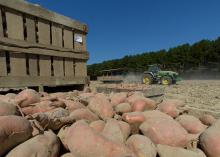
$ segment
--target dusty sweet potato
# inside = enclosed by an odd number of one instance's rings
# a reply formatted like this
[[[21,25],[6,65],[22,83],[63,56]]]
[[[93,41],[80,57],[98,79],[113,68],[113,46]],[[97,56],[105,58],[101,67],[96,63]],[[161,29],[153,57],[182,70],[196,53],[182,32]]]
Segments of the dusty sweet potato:
[[[82,109],[78,109],[70,113],[71,114],[67,117],[64,117],[60,119],[60,121],[67,124],[68,123],[72,123],[79,120],[86,120],[90,122],[94,121],[99,120],[98,116],[97,116],[87,108],[80,108]]]
[[[216,122],[202,133],[200,137],[200,144],[202,148],[202,149],[206,154],[209,157],[219,157],[220,155],[220,130],[219,132],[220,128],[220,120],[217,120]]]
[[[123,103],[125,102],[127,97],[127,93],[125,92],[121,92],[119,93],[114,93],[111,98],[111,104],[112,102],[113,106],[117,106],[118,104]]]
[[[119,114],[128,113],[126,112],[131,112],[132,110],[131,105],[128,103],[122,103],[118,104],[115,108],[115,112]]]
[[[15,103],[15,100],[5,95],[0,95],[0,101],[2,102],[11,103]]]
[[[145,119],[160,118],[164,118],[167,119],[165,118],[170,119],[174,119],[172,117],[164,113],[157,110],[154,110],[150,111],[146,111],[142,113],[144,115]]]
[[[201,150],[197,149],[192,150],[188,150],[181,148],[177,147],[173,147],[165,145],[159,145],[161,144],[157,145],[157,150],[160,157],[206,157],[206,156]]]
[[[0,145],[1,143],[0,150],[0,156],[2,156],[8,151],[17,145],[25,141],[31,137],[32,133],[32,128],[30,122],[24,118],[19,116],[9,115],[11,116],[0,116]]]
[[[58,107],[54,102],[50,101],[40,101],[42,102],[31,104],[30,106],[22,108],[22,112],[26,115],[30,115],[35,114],[33,113],[46,112],[52,110]]]
[[[122,119],[128,123],[131,124],[137,123],[141,123],[145,121],[145,118],[142,112],[131,112],[129,113],[125,113],[122,115]]]
[[[105,126],[105,122],[102,120],[96,120],[98,121],[94,121],[89,124],[89,126],[98,132],[102,132]]]
[[[156,108],[156,103],[155,101],[148,98],[142,97],[144,98],[138,98],[131,104],[132,108],[133,113],[134,112],[148,110],[152,110]]]
[[[105,95],[97,94],[95,97],[91,98],[90,102],[89,103],[88,108],[96,114],[102,119],[104,120],[108,118],[112,118],[114,114],[113,107],[112,105],[106,97]]]
[[[39,93],[38,93],[34,90],[30,89],[26,89],[17,94],[15,98],[15,102],[21,107],[24,108],[22,107],[26,107],[34,103],[36,103],[40,102],[40,97]]]
[[[7,93],[5,96],[11,99],[15,99],[16,95],[15,93]]]
[[[5,102],[0,100],[0,116],[13,115],[20,115],[19,111],[16,105],[10,102]]]
[[[58,92],[49,94],[51,97],[55,97],[59,99],[59,98],[64,99],[66,99],[68,97],[68,93],[61,92]]]
[[[130,125],[132,135],[133,134],[137,134],[139,132],[139,128],[140,124],[144,122],[145,120],[145,118],[142,112],[131,112],[129,113],[125,113],[122,115],[122,119]]]
[[[66,136],[67,132],[70,126],[68,125],[66,125],[62,127],[59,131],[57,135],[59,138],[63,146],[66,150],[69,150],[68,145],[67,147]]]
[[[178,116],[179,114],[179,112],[178,111],[175,103],[171,101],[164,101],[158,105],[157,109],[162,112],[167,114],[174,118]]]
[[[67,124],[67,122],[61,120],[63,119],[64,119],[64,118],[69,116],[69,112],[66,110],[62,108],[57,108],[55,109],[54,109],[50,111],[42,113],[36,113],[31,116],[31,118],[36,119],[44,129],[49,129],[56,130],[60,129],[63,125]]]
[[[58,99],[64,102],[66,106],[66,109],[70,112],[71,112],[77,109],[84,108],[86,107],[81,103],[79,101],[75,101],[63,99]]]
[[[128,98],[127,96],[126,102],[130,103],[131,104],[135,102],[135,101],[139,99],[144,98],[144,96],[142,92],[134,92],[132,93],[128,93]]]
[[[127,139],[129,140],[126,141],[126,145],[136,154],[136,157],[156,157],[157,151],[156,153],[156,148],[155,146],[150,139],[145,136],[136,134],[137,135],[133,135]]]
[[[124,141],[126,141],[128,137],[131,133],[131,128],[129,124],[123,121],[118,121],[120,120],[117,121],[121,129],[124,139]]]
[[[197,134],[200,133],[205,130],[206,126],[204,124],[203,125],[199,119],[193,116],[189,115],[181,115],[175,119],[180,123],[182,127],[186,129],[189,133],[193,134]]]
[[[96,92],[95,97],[98,98],[104,99],[110,101],[109,97],[105,94],[103,93],[97,93]]]
[[[177,122],[171,118],[157,117],[152,117],[150,118],[146,118],[145,122],[140,125],[140,129],[144,135],[151,139],[155,144],[163,144],[173,146],[177,146],[182,147],[186,146],[186,145],[188,141],[187,136],[188,134],[186,130]]]
[[[65,153],[67,154],[64,154],[60,157],[76,157],[76,156],[70,153]]]
[[[199,119],[203,124],[209,126],[213,124],[216,120],[215,117],[211,116],[213,115],[206,114],[204,115],[202,115]]]
[[[104,128],[102,132],[102,135],[106,137],[108,139],[115,142],[116,143],[121,143],[121,144],[125,142],[124,140],[124,136],[120,126],[117,120],[113,119],[108,119]]]
[[[68,147],[70,150],[70,152],[77,156],[82,157],[123,157],[128,156],[132,157],[134,156],[132,152],[125,146],[121,144],[115,143],[109,140],[100,134],[98,133],[90,127],[89,127],[87,123],[80,121],[79,121],[75,123],[69,128],[67,135],[67,143]]]
[[[14,156],[23,157],[29,157],[33,156],[42,157],[59,157],[60,142],[56,135],[51,131],[47,131],[42,134],[40,134],[30,139],[19,145],[10,151],[6,156],[7,157],[16,157]]]

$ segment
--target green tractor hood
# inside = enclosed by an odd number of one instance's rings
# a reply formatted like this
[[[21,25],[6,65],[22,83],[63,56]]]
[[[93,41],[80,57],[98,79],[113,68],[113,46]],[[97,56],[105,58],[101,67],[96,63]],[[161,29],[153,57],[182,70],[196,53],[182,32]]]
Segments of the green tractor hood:
[[[169,71],[159,71],[158,73],[159,77],[168,76],[172,77],[175,81],[181,81],[182,79],[177,72]]]

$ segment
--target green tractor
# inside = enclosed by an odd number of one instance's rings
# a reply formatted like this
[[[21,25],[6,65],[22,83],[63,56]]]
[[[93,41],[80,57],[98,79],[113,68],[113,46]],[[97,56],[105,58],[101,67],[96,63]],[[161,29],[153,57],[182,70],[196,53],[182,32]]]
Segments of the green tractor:
[[[155,64],[153,65],[149,65],[148,67],[148,71],[146,71],[144,72],[142,82],[147,85],[149,85],[155,83],[159,83],[163,85],[168,85],[175,84],[176,82],[181,80],[178,74],[178,73],[171,71],[162,71],[159,66],[160,65]]]

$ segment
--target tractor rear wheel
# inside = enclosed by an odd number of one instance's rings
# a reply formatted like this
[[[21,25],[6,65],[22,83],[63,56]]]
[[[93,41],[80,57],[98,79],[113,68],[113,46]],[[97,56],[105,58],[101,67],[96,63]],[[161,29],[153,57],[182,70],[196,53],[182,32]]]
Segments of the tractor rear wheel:
[[[161,78],[161,84],[164,85],[168,85],[172,84],[172,78],[168,76],[165,76]]]
[[[153,83],[153,77],[149,74],[144,74],[142,81],[144,83],[142,84],[149,85]]]

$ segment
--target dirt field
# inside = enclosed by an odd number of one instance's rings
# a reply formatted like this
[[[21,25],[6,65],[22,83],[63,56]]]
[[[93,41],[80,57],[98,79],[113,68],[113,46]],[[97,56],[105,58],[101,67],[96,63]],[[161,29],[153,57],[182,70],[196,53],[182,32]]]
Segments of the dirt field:
[[[220,80],[188,80],[186,81],[182,81],[175,85],[165,87],[163,99],[179,99],[183,101],[186,105],[186,108],[190,110],[188,111],[192,113],[191,114],[197,115],[203,113],[210,113],[216,117],[220,117]],[[99,82],[91,82],[91,87],[94,91],[98,86],[102,86],[104,85]],[[161,85],[153,85],[154,87],[156,86],[161,87]]]
[[[182,100],[185,102],[186,106],[195,111],[197,110],[200,111],[212,113],[214,115],[219,117],[220,115],[220,80],[189,80],[187,81],[182,81],[180,82],[176,85],[170,86],[165,89],[165,93],[164,97],[167,98],[174,98]]]

